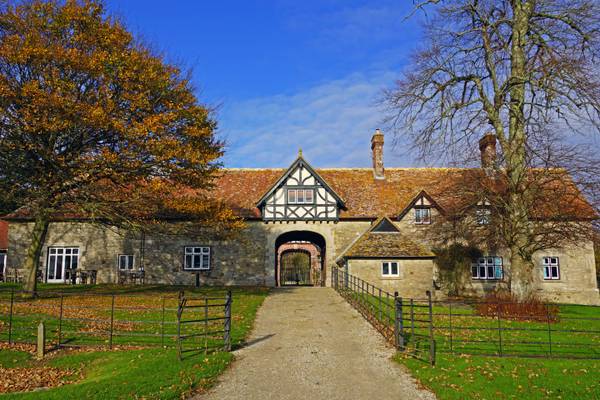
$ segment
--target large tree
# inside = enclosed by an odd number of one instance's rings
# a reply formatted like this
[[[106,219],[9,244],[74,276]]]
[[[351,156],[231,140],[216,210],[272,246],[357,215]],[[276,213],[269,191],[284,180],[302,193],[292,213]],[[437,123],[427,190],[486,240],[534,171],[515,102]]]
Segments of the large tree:
[[[198,103],[187,76],[134,38],[119,21],[107,15],[101,2],[93,0],[34,0],[5,4],[0,11],[0,190],[1,204],[26,215],[33,221],[32,238],[25,263],[27,291],[35,291],[38,262],[50,221],[55,218],[82,217],[90,221],[134,229],[141,228],[164,218],[182,217],[204,221],[203,226],[229,227],[236,225],[230,211],[212,200],[209,192],[223,146],[215,137],[216,124],[209,109]]]
[[[531,293],[533,253],[541,247],[543,223],[536,224],[541,200],[553,202],[547,191],[548,185],[535,184],[535,169],[562,167],[568,174],[551,173],[536,177],[542,182],[547,179],[559,191],[572,192],[573,183],[568,179],[569,161],[574,161],[582,179],[594,178],[594,174],[581,169],[581,155],[572,144],[575,135],[586,130],[597,130],[600,110],[600,80],[596,64],[600,48],[600,4],[595,0],[424,0],[417,3],[415,10],[425,11],[425,38],[403,75],[385,97],[389,112],[389,120],[397,132],[410,138],[423,155],[443,153],[453,160],[476,153],[477,142],[484,132],[492,131],[499,143],[499,161],[494,167],[492,187],[486,194],[496,207],[502,242],[510,251],[512,279],[511,291],[523,298]],[[569,239],[570,225],[564,223],[560,230],[562,239]],[[546,219],[556,225],[559,218]]]

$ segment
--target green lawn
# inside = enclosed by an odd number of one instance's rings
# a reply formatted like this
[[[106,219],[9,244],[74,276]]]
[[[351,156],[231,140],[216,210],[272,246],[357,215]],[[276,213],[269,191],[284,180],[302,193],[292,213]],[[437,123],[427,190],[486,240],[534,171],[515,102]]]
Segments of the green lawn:
[[[600,360],[541,359],[479,356],[463,356],[448,354],[438,354],[435,367],[416,359],[398,355],[396,360],[407,367],[422,385],[433,391],[440,400],[486,399],[490,400],[511,399],[570,399],[575,400],[600,399]]]
[[[165,324],[167,334],[165,338],[167,349],[162,347],[117,351],[66,352],[50,357],[41,363],[32,360],[26,352],[0,350],[0,365],[6,368],[39,366],[43,365],[81,371],[84,377],[74,383],[51,389],[27,393],[2,394],[0,398],[30,399],[78,399],[82,398],[113,399],[145,398],[150,399],[177,399],[189,393],[209,387],[214,380],[232,360],[232,354],[227,352],[189,353],[183,361],[179,361],[172,337],[176,324]],[[177,288],[156,286],[119,287],[99,285],[85,290],[77,286],[69,286],[61,289],[71,291],[101,294],[117,291],[123,298],[121,303],[116,304],[114,321],[116,325],[126,320],[140,321],[131,326],[119,326],[122,330],[113,338],[115,344],[127,344],[131,341],[138,345],[158,345],[162,339],[160,332],[162,321],[172,322],[176,321]],[[240,346],[251,329],[257,310],[268,293],[266,288],[234,288],[233,293],[232,318],[232,344],[234,348]],[[49,336],[53,338],[57,334],[55,304],[48,308],[48,300],[38,300],[42,303],[36,306],[35,301],[19,299],[16,305],[20,312],[13,319],[14,328],[13,338],[29,341],[34,338],[30,331],[42,318],[48,325]],[[80,329],[90,321],[71,321],[63,319],[63,338],[68,340],[70,334],[77,344],[95,344],[106,345],[108,341],[102,326],[98,328],[102,334],[84,335]],[[70,297],[76,311],[75,302],[84,301],[86,307],[83,316],[102,324],[106,319],[106,302],[110,297],[95,296],[93,301],[88,297]],[[192,296],[220,297],[225,291],[221,288],[204,288],[197,290],[185,289]],[[4,312],[0,320],[0,340],[6,340],[6,322]],[[163,296],[167,305],[164,315],[162,309]],[[2,293],[3,304],[6,305],[6,293]],[[42,291],[49,289],[42,286]]]
[[[600,358],[600,306],[560,305],[558,320],[553,322],[514,321],[503,318],[479,316],[470,305],[457,303],[453,304],[434,302],[432,307],[433,331],[437,353],[462,353],[476,355],[524,355],[540,357],[563,357]],[[427,301],[413,301],[412,316],[409,300],[402,301],[404,336],[408,346],[418,345],[427,351],[428,344],[423,341],[429,334],[429,310]],[[346,296],[386,326],[393,330],[394,312],[393,299],[381,298],[381,305],[378,296],[350,292]]]

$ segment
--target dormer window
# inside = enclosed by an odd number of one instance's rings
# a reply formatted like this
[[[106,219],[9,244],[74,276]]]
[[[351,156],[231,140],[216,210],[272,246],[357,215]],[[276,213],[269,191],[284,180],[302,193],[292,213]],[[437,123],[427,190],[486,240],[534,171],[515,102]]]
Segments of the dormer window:
[[[430,224],[431,222],[431,208],[427,207],[420,207],[414,209],[415,220],[415,224],[422,225]]]
[[[314,204],[314,189],[287,189],[288,204]]]

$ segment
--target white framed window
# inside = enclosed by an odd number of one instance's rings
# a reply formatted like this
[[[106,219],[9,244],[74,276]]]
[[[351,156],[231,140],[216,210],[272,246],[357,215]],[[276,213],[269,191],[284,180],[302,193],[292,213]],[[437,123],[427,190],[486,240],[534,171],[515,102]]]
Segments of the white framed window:
[[[416,208],[414,209],[415,213],[415,224],[423,225],[432,223],[431,222],[431,209],[427,207],[422,207],[424,208]]]
[[[184,248],[184,270],[210,270],[210,247],[204,246],[189,246]]]
[[[382,263],[382,269],[381,271],[382,277],[399,277],[399,263],[397,262],[387,262],[387,261]]]
[[[476,211],[476,221],[478,225],[487,225],[490,223],[491,217],[491,211],[489,208],[485,207],[478,207]]]
[[[71,275],[71,271],[76,270],[79,266],[79,247],[48,247],[47,270],[46,280],[50,283],[58,283],[63,282],[67,279],[67,275]]]
[[[560,280],[560,272],[559,257],[543,257],[543,274],[544,280]]]
[[[501,280],[503,277],[503,262],[502,257],[492,256],[486,256],[478,259],[472,266],[472,279],[483,280]]]
[[[118,269],[122,271],[130,271],[134,269],[135,261],[134,255],[132,254],[120,254],[118,257]]]
[[[314,204],[314,189],[287,189],[288,201],[289,204]]]

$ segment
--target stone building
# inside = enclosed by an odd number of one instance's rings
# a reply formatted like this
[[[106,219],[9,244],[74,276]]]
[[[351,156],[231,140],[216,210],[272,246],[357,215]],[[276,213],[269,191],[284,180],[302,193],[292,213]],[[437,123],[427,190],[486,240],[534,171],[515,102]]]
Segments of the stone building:
[[[282,252],[297,248],[310,254],[313,266],[320,273],[311,275],[314,285],[330,285],[331,268],[339,266],[377,286],[393,291],[397,290],[405,297],[423,297],[425,290],[434,290],[437,296],[445,296],[439,285],[432,240],[428,234],[453,206],[453,194],[465,175],[480,173],[495,161],[495,140],[488,135],[481,140],[482,168],[385,168],[383,160],[384,135],[378,129],[371,139],[373,168],[332,168],[314,169],[300,154],[288,169],[224,169],[217,180],[215,195],[229,204],[245,221],[245,227],[234,239],[210,240],[194,237],[179,237],[125,232],[88,223],[84,220],[57,220],[51,223],[39,265],[47,282],[63,282],[68,268],[98,271],[98,282],[115,282],[120,271],[144,270],[147,283],[192,284],[199,274],[201,284],[278,286],[282,284],[280,269]],[[548,250],[535,255],[535,288],[542,297],[560,302],[599,303],[592,241],[575,246]],[[497,249],[474,259],[466,290],[470,294],[481,294],[503,284],[510,267],[505,251]],[[24,257],[32,224],[26,217],[12,216],[10,222],[8,265],[21,266]],[[591,206],[579,195],[577,201],[577,217],[592,219],[597,216]],[[485,212],[485,202],[472,206]]]

